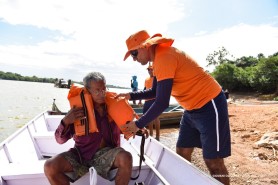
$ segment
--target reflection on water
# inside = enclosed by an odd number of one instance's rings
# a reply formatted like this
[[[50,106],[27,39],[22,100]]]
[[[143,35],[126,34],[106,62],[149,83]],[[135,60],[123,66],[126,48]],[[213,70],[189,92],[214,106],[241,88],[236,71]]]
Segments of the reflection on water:
[[[0,88],[1,86],[0,95],[0,142],[1,142],[14,132],[25,124],[34,117],[40,113],[46,110],[51,110],[53,99],[55,99],[56,104],[61,111],[66,112],[69,110],[69,104],[67,99],[68,89],[54,87],[54,84],[46,83],[28,82],[16,81],[4,80],[0,80]],[[175,144],[177,136],[177,128],[165,128],[161,130],[161,142],[167,146],[172,149],[175,148]],[[129,89],[116,89],[110,88],[110,91],[118,92],[129,92]],[[172,98],[171,103],[175,102]]]

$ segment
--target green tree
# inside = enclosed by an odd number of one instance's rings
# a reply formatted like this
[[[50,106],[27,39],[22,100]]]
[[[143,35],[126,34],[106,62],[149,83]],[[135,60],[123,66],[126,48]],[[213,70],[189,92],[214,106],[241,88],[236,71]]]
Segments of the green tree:
[[[263,59],[260,59],[257,66],[254,69],[254,73],[250,82],[251,86],[255,89],[261,92],[266,93],[274,93],[274,92],[278,93],[278,56],[271,56],[271,57]]]
[[[245,68],[247,67],[256,66],[258,62],[258,59],[255,58],[251,56],[247,57],[243,56],[245,57],[242,57],[238,59],[236,59],[235,64],[236,62],[236,66],[239,67]]]
[[[239,69],[233,64],[228,63],[224,63],[216,67],[214,71],[213,70],[212,75],[222,87],[224,89],[234,90],[237,89],[238,85],[239,85],[239,81],[235,75],[237,73],[239,73]]]
[[[230,54],[226,49],[226,48],[222,46],[222,47],[217,50],[219,51],[215,51],[207,56],[206,60],[208,63],[206,67],[208,67],[212,65],[216,66],[226,63],[232,63],[234,62],[228,59],[230,57],[234,58],[232,57],[234,56],[230,55]]]

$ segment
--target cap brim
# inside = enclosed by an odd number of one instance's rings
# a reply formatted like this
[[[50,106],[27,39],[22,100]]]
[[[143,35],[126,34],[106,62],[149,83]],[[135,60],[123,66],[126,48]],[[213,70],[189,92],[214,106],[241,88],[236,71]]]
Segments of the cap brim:
[[[128,52],[126,53],[123,61],[125,61],[130,55],[130,51],[126,51]]]

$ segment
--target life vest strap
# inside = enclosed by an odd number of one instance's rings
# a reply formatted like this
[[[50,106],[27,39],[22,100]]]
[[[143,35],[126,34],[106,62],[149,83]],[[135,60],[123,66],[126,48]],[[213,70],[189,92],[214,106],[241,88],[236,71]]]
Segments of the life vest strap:
[[[135,180],[139,178],[141,170],[142,162],[143,161],[145,161],[144,154],[145,137],[145,135],[141,132],[143,131],[139,130],[136,132],[136,135],[143,137],[141,139],[140,151],[139,166],[139,172],[137,176],[136,177],[132,177],[129,179],[134,180]],[[116,176],[115,174],[115,176],[110,180],[115,180]]]
[[[137,176],[136,177],[132,177],[129,179],[134,180],[138,179],[138,178],[140,175],[142,163],[142,161],[145,161],[144,154],[145,139],[145,135],[143,134],[141,130],[138,130],[136,133],[136,135],[143,137],[141,139],[140,152],[139,167],[139,172]]]
[[[82,100],[82,105],[84,109],[84,111],[85,119],[82,119],[81,122],[82,125],[85,124],[85,135],[87,135],[88,137],[89,133],[89,125],[88,116],[88,112],[85,100],[84,94],[84,90],[82,90],[80,94],[81,102]]]

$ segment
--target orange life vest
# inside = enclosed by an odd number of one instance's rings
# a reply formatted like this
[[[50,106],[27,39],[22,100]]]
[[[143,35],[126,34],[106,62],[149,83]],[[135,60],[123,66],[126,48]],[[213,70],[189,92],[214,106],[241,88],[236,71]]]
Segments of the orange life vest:
[[[75,133],[78,136],[85,135],[89,133],[98,132],[93,105],[92,97],[88,90],[84,87],[80,85],[73,84],[70,89],[68,94],[68,98],[71,108],[74,106],[79,107],[83,107],[85,112],[86,119],[83,121],[77,120],[76,119],[74,123]],[[116,93],[112,92],[106,92],[106,96],[105,100],[107,107],[108,114],[111,119],[114,120],[117,125],[126,137],[124,138],[128,138],[132,136],[132,134],[122,129],[121,126],[133,120],[134,118],[138,118],[138,115],[134,111],[127,101],[123,98],[119,98],[115,99]]]

